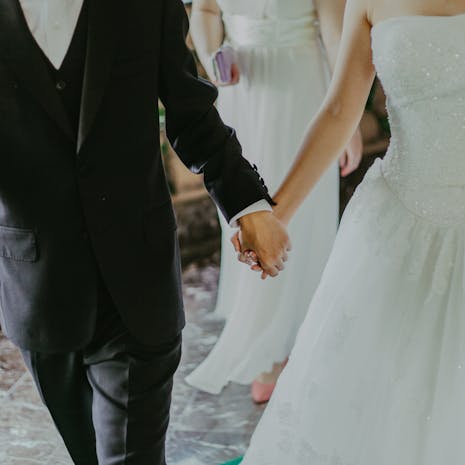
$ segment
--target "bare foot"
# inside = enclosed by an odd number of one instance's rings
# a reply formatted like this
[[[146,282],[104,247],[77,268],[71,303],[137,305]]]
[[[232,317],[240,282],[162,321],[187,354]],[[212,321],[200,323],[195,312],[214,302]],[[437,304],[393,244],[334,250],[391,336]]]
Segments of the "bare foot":
[[[263,384],[275,384],[277,381],[287,363],[287,360],[281,363],[275,363],[271,372],[267,373],[263,373],[256,378],[255,381],[256,381]]]
[[[256,378],[251,387],[251,392],[252,398],[256,404],[260,404],[268,402],[271,397],[275,387],[276,383],[286,364],[287,360],[285,362],[279,363],[274,364],[272,371],[269,373],[263,373],[258,377]]]

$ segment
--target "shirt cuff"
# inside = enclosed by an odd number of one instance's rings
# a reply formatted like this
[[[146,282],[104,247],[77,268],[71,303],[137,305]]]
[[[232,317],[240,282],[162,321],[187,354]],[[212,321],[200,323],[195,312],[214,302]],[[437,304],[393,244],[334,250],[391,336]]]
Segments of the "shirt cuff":
[[[238,220],[243,217],[249,214],[255,213],[260,211],[264,211],[273,212],[272,208],[267,200],[263,199],[256,202],[243,210],[236,215],[232,218],[229,224],[232,227],[239,227]]]

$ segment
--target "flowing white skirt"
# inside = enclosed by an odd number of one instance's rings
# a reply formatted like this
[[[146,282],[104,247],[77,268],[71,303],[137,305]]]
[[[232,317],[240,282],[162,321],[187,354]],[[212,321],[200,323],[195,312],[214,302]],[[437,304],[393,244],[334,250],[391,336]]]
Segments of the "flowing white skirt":
[[[451,227],[434,224],[409,212],[389,188],[381,173],[382,162],[378,161],[368,174],[345,213],[332,254],[298,337],[289,362],[279,381],[272,399],[254,435],[243,465],[463,465],[465,461],[465,317],[465,224]]]
[[[222,220],[223,234],[220,283],[216,314],[229,320],[218,342],[209,356],[187,379],[191,385],[211,393],[218,393],[230,381],[246,384],[251,383],[258,374],[270,370],[275,362],[281,362],[287,358],[294,344],[297,333],[319,281],[334,241],[338,223],[339,194],[338,169],[334,165],[302,207],[289,228],[294,250],[284,272],[279,278],[262,282],[258,276],[238,263],[230,241],[234,231]],[[274,48],[239,48],[238,54],[242,77],[239,86],[220,89],[219,110],[225,122],[236,129],[244,150],[244,154],[252,163],[256,163],[271,192],[274,193],[290,167],[309,123],[321,104],[327,89],[328,75],[326,60],[319,41],[313,40],[302,46]]]

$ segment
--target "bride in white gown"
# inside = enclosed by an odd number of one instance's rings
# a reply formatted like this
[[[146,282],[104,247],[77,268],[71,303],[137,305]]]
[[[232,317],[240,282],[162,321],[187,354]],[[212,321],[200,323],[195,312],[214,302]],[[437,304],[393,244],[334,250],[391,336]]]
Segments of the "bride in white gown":
[[[191,30],[200,58],[212,76],[211,55],[221,43],[225,32],[227,41],[234,46],[241,79],[234,85],[220,88],[218,107],[224,121],[236,129],[246,157],[258,166],[271,191],[275,191],[288,169],[308,124],[308,118],[317,112],[326,93],[329,81],[329,65],[335,63],[338,41],[342,27],[343,0],[306,0],[195,0],[191,23]],[[271,371],[276,362],[275,372],[280,372],[279,365],[288,357],[333,245],[339,218],[339,188],[337,167],[335,162],[289,225],[293,244],[300,252],[291,256],[286,272],[273,281],[265,282],[250,276],[247,269],[240,267],[230,243],[234,230],[222,221],[223,237],[220,282],[216,314],[228,318],[227,324],[216,346],[199,368],[186,379],[197,388],[216,394],[230,381],[249,384],[261,373]],[[254,384],[253,395],[255,400],[268,400],[269,386],[274,386],[274,374],[262,377]],[[344,166],[343,176],[353,170],[360,159],[361,149],[354,138],[351,153],[357,152],[351,160],[354,166]]]
[[[287,221],[312,186],[348,140],[359,119],[374,76],[373,61],[386,91],[393,139],[385,159],[373,165],[345,213],[335,246],[290,358],[269,405],[255,433],[243,465],[464,465],[465,457],[465,37],[465,1],[415,0],[348,0],[341,52],[333,81],[323,108],[313,122],[293,169],[276,196],[278,204],[276,214]]]

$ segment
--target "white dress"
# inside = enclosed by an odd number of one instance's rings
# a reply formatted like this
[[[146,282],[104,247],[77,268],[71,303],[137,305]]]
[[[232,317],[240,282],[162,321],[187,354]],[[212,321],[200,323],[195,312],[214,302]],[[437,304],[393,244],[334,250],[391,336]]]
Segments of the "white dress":
[[[326,57],[322,47],[315,12],[310,0],[218,0],[224,14],[227,37],[237,51],[238,61],[242,74],[240,85],[220,89],[219,110],[225,122],[236,129],[246,157],[257,165],[271,192],[274,193],[289,169],[309,123],[321,104],[327,89],[329,75]],[[338,170],[334,165],[309,198],[291,225],[290,233],[295,251],[287,265],[286,271],[278,279],[263,281],[238,262],[230,242],[234,231],[222,221],[223,235],[221,274],[216,314],[229,319],[217,344],[207,359],[187,380],[192,386],[216,394],[230,381],[248,384],[260,373],[270,370],[274,362],[281,362],[288,357],[332,247],[338,226],[339,192]]]
[[[381,22],[372,29],[374,61],[387,95],[392,132],[392,141],[387,157],[373,166],[346,211],[328,264],[299,334],[288,365],[279,381],[271,402],[254,435],[243,465],[463,465],[465,461],[465,64],[465,15],[449,17],[410,16],[394,18]]]

